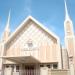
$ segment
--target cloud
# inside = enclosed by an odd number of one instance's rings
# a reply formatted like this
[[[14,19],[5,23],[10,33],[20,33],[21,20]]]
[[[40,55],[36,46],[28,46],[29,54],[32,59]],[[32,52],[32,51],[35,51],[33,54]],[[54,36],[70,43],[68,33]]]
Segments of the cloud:
[[[33,0],[25,0],[24,11],[27,13],[25,14],[31,15],[32,11],[31,9],[32,1]]]
[[[56,28],[54,25],[50,25],[49,27],[52,31],[56,32],[57,29]]]
[[[44,23],[43,21],[43,25],[45,25],[50,31],[55,32],[56,32],[57,28],[53,25],[50,24],[49,21],[45,21]]]
[[[29,15],[31,15],[32,11],[31,11],[30,7],[27,7],[26,10]]]

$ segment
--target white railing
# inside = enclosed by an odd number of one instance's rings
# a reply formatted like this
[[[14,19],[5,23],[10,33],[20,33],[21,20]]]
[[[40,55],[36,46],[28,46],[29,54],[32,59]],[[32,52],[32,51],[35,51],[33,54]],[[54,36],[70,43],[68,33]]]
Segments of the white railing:
[[[48,71],[48,75],[69,75],[69,70],[57,69],[53,70],[55,69],[51,70],[53,69],[49,69]]]
[[[13,72],[13,74],[11,75],[20,75],[20,72]]]
[[[18,72],[13,72],[13,74],[11,75],[40,75],[40,72],[37,70],[21,70]]]

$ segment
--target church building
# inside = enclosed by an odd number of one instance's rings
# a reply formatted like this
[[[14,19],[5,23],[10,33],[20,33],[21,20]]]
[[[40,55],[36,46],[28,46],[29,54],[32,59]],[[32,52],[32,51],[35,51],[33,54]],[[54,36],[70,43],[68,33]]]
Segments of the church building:
[[[0,75],[75,75],[75,37],[73,28],[73,24],[71,18],[70,19],[68,11],[67,6],[65,1],[65,13],[64,28],[64,32],[65,34],[64,39],[65,43],[65,47],[62,47],[60,43],[60,37],[56,35],[56,34],[49,30],[40,23],[35,19],[31,16],[28,16],[18,27],[13,33],[10,33],[10,11],[9,14],[7,22],[5,29],[5,31],[3,33],[3,37],[1,38],[0,45]]]

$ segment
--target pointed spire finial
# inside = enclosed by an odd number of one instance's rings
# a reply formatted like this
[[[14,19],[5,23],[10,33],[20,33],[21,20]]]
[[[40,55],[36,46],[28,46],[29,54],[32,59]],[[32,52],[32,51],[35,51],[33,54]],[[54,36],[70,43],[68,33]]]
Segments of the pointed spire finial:
[[[6,26],[5,31],[9,31],[10,33],[10,16],[11,10],[9,10],[9,13],[7,22]]]
[[[65,19],[68,20],[70,19],[68,12],[66,1],[67,0],[64,0],[65,6]]]
[[[4,31],[2,40],[5,41],[7,40],[10,34],[10,15],[11,11],[10,9],[7,21],[6,26]]]

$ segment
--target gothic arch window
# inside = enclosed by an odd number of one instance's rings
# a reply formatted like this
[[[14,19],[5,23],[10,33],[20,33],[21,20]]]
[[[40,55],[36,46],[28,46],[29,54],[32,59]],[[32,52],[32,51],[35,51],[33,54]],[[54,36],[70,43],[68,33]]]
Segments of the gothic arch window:
[[[22,48],[23,50],[27,51],[30,50],[28,51],[34,50],[38,50],[37,44],[30,39],[28,39],[24,44]]]
[[[30,48],[33,47],[33,43],[31,39],[30,38],[27,42],[27,46]]]
[[[28,51],[29,50],[30,51],[34,49],[34,44],[32,40],[30,39],[28,39],[25,43],[23,49],[23,50],[27,50]]]

